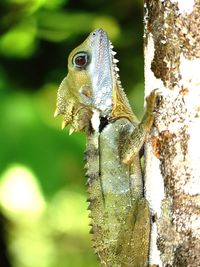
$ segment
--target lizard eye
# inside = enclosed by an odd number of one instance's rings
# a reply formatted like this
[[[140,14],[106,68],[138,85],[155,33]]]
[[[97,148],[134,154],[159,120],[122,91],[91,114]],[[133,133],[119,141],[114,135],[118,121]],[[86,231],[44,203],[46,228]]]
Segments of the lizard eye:
[[[85,52],[80,52],[78,53],[73,57],[72,62],[74,66],[78,68],[82,68],[86,67],[89,62],[89,57],[87,53]]]

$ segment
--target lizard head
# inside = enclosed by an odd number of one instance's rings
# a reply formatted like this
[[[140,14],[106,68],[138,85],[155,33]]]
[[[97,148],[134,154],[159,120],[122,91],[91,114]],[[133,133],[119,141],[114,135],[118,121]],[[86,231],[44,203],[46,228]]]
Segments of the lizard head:
[[[125,117],[132,121],[132,112],[122,88],[118,73],[117,60],[113,56],[117,53],[112,50],[113,46],[109,40],[106,32],[101,29],[97,29],[90,34],[85,41],[71,52],[68,58],[68,73],[61,84],[58,91],[56,115],[63,114],[64,118],[63,126],[70,124],[75,131],[88,129],[92,119],[93,113],[98,114],[99,118],[103,117],[108,120],[114,120],[120,117]]]

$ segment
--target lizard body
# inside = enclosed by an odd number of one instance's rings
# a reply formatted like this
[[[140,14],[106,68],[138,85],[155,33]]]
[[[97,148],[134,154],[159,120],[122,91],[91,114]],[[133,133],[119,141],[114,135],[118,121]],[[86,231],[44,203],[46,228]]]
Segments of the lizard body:
[[[87,134],[86,165],[88,180],[89,205],[93,238],[93,247],[103,266],[115,267],[119,266],[141,267],[148,266],[149,239],[150,229],[150,214],[148,204],[144,197],[143,183],[140,163],[139,152],[150,129],[154,118],[153,112],[157,95],[155,90],[147,99],[147,106],[146,113],[140,123],[133,113],[123,90],[119,78],[114,51],[106,33],[100,28],[91,33],[85,41],[71,52],[68,59],[68,74],[59,87],[58,93],[56,115],[63,114],[64,118],[63,126],[71,124],[71,131],[83,131]]]

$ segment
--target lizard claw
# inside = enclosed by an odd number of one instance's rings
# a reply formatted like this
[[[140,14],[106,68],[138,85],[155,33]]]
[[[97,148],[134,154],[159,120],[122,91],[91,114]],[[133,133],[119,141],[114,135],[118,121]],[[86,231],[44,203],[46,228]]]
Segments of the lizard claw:
[[[147,109],[149,112],[153,113],[155,110],[159,105],[162,98],[160,90],[158,88],[154,89],[153,91],[151,91],[150,95],[146,97]]]

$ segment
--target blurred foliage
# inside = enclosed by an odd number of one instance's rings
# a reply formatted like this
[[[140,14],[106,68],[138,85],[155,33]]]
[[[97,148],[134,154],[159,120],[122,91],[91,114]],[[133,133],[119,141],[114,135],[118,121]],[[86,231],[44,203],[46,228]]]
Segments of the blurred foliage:
[[[100,266],[92,252],[88,225],[89,221],[87,210],[83,155],[85,144],[85,136],[80,133],[76,133],[69,137],[68,130],[60,131],[61,118],[53,119],[58,85],[66,74],[67,56],[72,49],[81,43],[94,28],[100,27],[108,32],[118,54],[120,72],[122,82],[137,115],[141,117],[143,109],[143,54],[142,37],[143,33],[142,14],[142,1],[121,0],[117,1],[91,0],[1,0],[0,5],[0,128],[0,203],[1,207],[0,226],[0,248],[0,267],[92,267]]]

